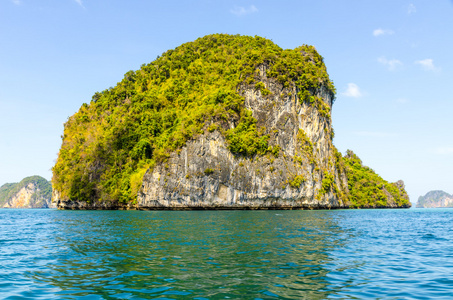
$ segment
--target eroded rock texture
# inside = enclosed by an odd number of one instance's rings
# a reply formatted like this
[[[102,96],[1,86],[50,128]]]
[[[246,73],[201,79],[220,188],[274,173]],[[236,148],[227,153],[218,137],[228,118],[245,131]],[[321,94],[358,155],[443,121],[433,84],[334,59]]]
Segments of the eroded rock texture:
[[[239,91],[245,98],[245,104],[257,120],[257,128],[263,128],[270,137],[268,144],[279,150],[277,154],[269,153],[263,156],[248,157],[231,153],[223,135],[217,130],[208,132],[190,141],[180,151],[174,152],[166,162],[157,165],[145,175],[143,185],[138,197],[136,207],[142,209],[178,209],[188,208],[195,209],[214,208],[218,209],[301,208],[337,208],[347,206],[339,195],[348,193],[345,175],[337,170],[332,142],[332,130],[329,112],[322,114],[315,104],[307,102],[301,102],[296,95],[298,91],[293,87],[285,88],[275,80],[266,78],[266,65],[260,68],[261,80],[272,94],[265,96],[251,86],[242,86]],[[333,96],[325,87],[315,92],[330,110],[333,102]],[[328,186],[324,182],[326,177],[334,179]],[[231,123],[227,125],[231,128],[236,125]]]

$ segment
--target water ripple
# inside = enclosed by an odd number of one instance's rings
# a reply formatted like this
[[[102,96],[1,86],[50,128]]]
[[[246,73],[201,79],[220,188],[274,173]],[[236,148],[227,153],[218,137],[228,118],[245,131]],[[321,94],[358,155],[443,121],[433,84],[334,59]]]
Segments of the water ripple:
[[[27,210],[0,210],[0,299],[197,299],[325,299],[329,298],[348,299],[450,299],[453,282],[453,246],[451,232],[453,224],[453,210],[405,210],[290,211],[193,211],[185,212],[87,211]]]

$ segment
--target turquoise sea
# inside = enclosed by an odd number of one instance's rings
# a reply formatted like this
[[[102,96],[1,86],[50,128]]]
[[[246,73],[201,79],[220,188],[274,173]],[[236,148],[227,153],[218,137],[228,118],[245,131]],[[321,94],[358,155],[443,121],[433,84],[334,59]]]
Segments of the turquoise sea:
[[[45,210],[4,210],[0,211],[0,299],[331,299],[453,299],[453,209],[290,211],[71,211]]]

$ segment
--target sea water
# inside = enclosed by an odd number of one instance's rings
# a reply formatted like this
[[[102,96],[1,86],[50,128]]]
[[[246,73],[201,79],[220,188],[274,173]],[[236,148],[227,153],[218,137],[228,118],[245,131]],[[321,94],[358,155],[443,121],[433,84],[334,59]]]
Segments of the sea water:
[[[4,210],[0,211],[0,299],[331,299],[451,299],[453,295],[453,209],[345,210],[317,211],[71,211],[46,210]]]

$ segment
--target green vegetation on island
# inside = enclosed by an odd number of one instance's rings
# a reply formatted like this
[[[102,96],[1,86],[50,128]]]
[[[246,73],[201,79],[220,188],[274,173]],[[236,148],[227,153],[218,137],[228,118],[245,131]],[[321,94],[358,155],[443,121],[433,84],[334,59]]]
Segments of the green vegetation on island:
[[[389,206],[389,199],[392,199],[395,204],[399,207],[410,207],[410,203],[409,198],[404,188],[398,187],[398,183],[389,183],[383,179],[370,168],[363,165],[359,157],[350,150],[349,149],[343,159],[347,176],[349,192],[350,192],[349,199],[352,207],[374,208],[387,207]]]
[[[19,193],[19,191],[30,184],[33,184],[36,190],[31,196],[30,202],[39,207],[46,206],[46,203],[43,203],[43,199],[47,199],[50,201],[52,194],[52,188],[51,183],[44,178],[40,176],[35,175],[35,176],[26,177],[18,183],[6,183],[0,187],[0,207],[3,207],[6,203],[8,201],[17,194]]]
[[[17,183],[4,183],[0,188],[0,207],[4,207],[3,206],[13,193],[10,192],[17,186]]]
[[[430,191],[423,196],[420,196],[417,201],[416,206],[418,208],[436,208],[449,207],[453,207],[453,195],[447,193],[447,192],[440,190],[432,190],[434,191]]]
[[[284,50],[269,40],[259,37],[219,34],[213,34],[168,51],[151,63],[143,66],[138,70],[127,72],[123,80],[114,87],[95,94],[89,104],[83,104],[79,111],[65,122],[63,140],[57,161],[53,169],[53,185],[62,199],[84,201],[105,200],[126,203],[135,200],[145,172],[157,162],[165,161],[171,152],[185,145],[186,141],[207,130],[220,130],[229,143],[230,150],[234,153],[251,156],[260,155],[273,150],[267,146],[267,137],[256,125],[256,121],[244,106],[244,99],[237,91],[241,84],[253,85],[265,95],[269,94],[262,83],[256,81],[258,65],[265,64],[269,66],[267,76],[285,85],[295,81],[300,101],[307,101],[318,107],[330,119],[330,108],[314,93],[320,86],[326,86],[333,95],[336,91],[329,78],[322,58],[313,47],[305,45],[292,50]],[[227,124],[231,121],[237,122],[237,126],[229,131]]]
[[[182,45],[164,53],[153,62],[142,65],[139,70],[126,72],[123,80],[115,86],[94,95],[89,104],[83,104],[77,113],[70,117],[64,126],[61,148],[53,172],[52,185],[61,201],[134,203],[142,185],[145,173],[157,166],[165,165],[165,171],[169,168],[167,161],[173,152],[179,153],[188,141],[206,133],[219,132],[226,142],[227,149],[236,156],[252,160],[267,157],[271,164],[281,151],[286,159],[285,150],[275,143],[276,130],[259,125],[251,110],[246,108],[242,90],[255,91],[265,100],[273,96],[288,99],[297,99],[298,103],[309,107],[324,126],[321,130],[328,149],[334,149],[334,155],[323,157],[316,143],[300,128],[290,133],[299,145],[291,160],[301,167],[275,188],[280,189],[290,188],[297,191],[309,180],[311,185],[318,185],[314,198],[319,201],[324,197],[330,197],[345,207],[405,207],[410,206],[403,184],[389,183],[376,174],[372,169],[365,167],[357,156],[350,150],[344,158],[332,145],[333,131],[331,127],[331,105],[319,95],[329,94],[329,99],[334,100],[335,88],[329,78],[322,58],[312,46],[304,45],[292,50],[283,49],[265,38],[222,34],[213,34]],[[200,176],[215,176],[217,170],[214,165],[200,170]],[[264,77],[275,83],[273,88],[262,81]],[[319,167],[320,158],[326,165]],[[181,178],[191,179],[189,173]],[[274,166],[270,165],[268,169],[273,172]],[[258,168],[256,173],[263,174]],[[285,174],[281,169],[279,175]]]

